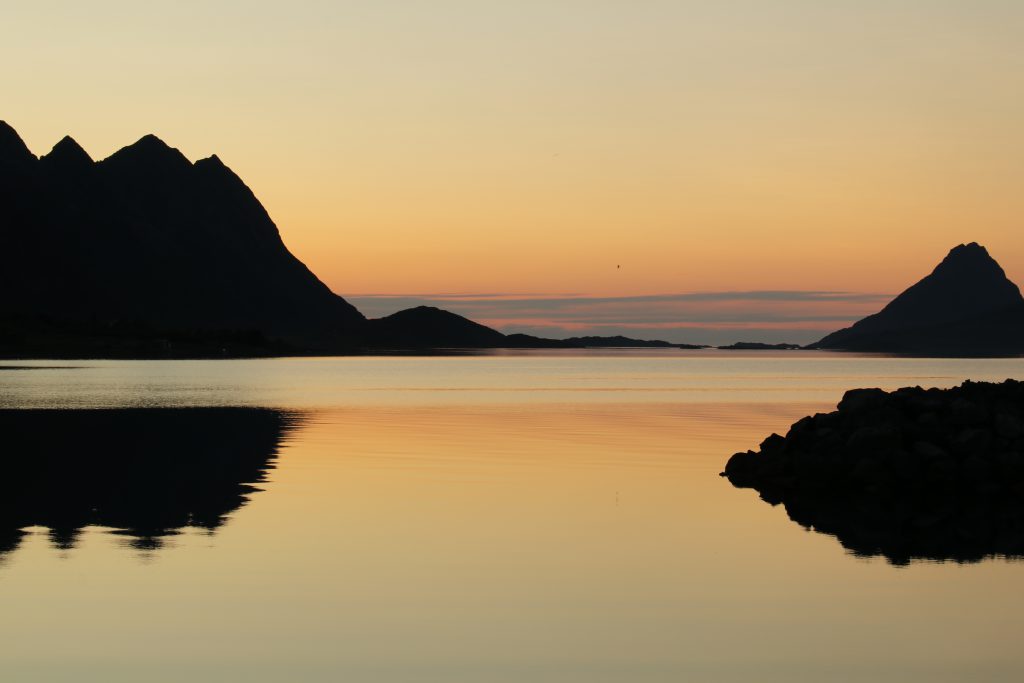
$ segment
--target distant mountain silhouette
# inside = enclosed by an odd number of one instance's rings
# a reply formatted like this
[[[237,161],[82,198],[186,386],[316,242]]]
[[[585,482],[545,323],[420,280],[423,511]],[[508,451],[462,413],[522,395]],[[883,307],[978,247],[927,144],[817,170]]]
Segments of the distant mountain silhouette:
[[[561,349],[582,348],[581,345],[571,343],[566,340],[561,340],[544,338],[522,333],[512,333],[505,336],[505,348],[530,349]]]
[[[368,321],[367,344],[375,348],[402,349],[442,348],[498,348],[506,345],[506,338],[504,334],[454,313],[430,306],[420,306],[404,310],[385,317]]]
[[[282,438],[295,426],[299,416],[267,409],[243,408],[187,408],[181,409],[37,410],[0,410],[0,451],[3,455],[4,478],[0,479],[0,556],[17,548],[27,526],[48,527],[52,543],[59,548],[73,548],[83,527],[90,525],[114,528],[137,548],[154,549],[185,526],[216,530],[231,512],[245,504],[272,465]]]
[[[570,337],[560,341],[565,345],[576,348],[671,348],[692,350],[707,349],[709,345],[675,343],[659,340],[645,340],[627,337],[622,335],[602,336],[591,335]]]
[[[982,246],[972,242],[954,247],[932,273],[895,298],[879,313],[866,317],[851,326],[828,335],[808,348],[903,353],[970,355],[1011,354],[1024,353],[1024,300],[1017,286],[1006,278],[1004,271]]]
[[[715,347],[721,350],[780,350],[797,350],[802,348],[799,344],[783,343],[744,342],[735,342],[737,343]]]
[[[0,305],[0,315],[98,326],[132,324],[180,331],[253,332],[308,348],[333,348],[356,345],[365,317],[327,287],[286,249],[273,222],[249,188],[215,156],[192,162],[151,134],[97,163],[72,139],[66,136],[46,155],[37,160],[10,125],[0,122],[0,287],[5,294]]]
[[[668,342],[659,340],[640,340],[618,335],[613,336],[587,336],[571,337],[564,340],[567,344],[581,347],[598,348],[628,348],[632,347],[649,348],[666,348],[676,346]]]
[[[507,335],[454,313],[432,306],[420,306],[397,312],[389,316],[368,321],[365,341],[369,347],[384,349],[443,349],[502,348],[537,349],[610,348],[705,348],[699,346],[675,345],[662,341],[646,341],[617,336],[572,337],[564,340],[552,339],[517,333]]]

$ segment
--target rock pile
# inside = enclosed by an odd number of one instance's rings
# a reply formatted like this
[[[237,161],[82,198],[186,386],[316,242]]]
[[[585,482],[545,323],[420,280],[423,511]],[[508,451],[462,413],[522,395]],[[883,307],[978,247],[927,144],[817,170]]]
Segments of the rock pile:
[[[885,555],[891,562],[902,563],[918,558],[970,561],[993,555],[1024,556],[1024,382],[1009,380],[1002,383],[967,382],[947,390],[912,387],[889,392],[878,389],[848,390],[834,412],[806,417],[793,424],[785,437],[774,433],[761,443],[760,450],[737,453],[729,460],[722,475],[737,487],[755,488],[769,504],[784,504],[791,518],[808,528],[837,536],[843,545],[861,555]]]

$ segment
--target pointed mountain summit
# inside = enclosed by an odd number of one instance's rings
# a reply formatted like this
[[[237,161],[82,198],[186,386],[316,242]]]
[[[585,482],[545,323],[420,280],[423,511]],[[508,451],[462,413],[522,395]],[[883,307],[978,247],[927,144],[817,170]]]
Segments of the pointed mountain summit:
[[[36,161],[36,157],[30,151],[16,131],[4,121],[0,121],[0,171],[5,167],[19,166],[23,167]]]
[[[94,162],[88,153],[70,136],[65,136],[54,146],[50,152],[40,158],[43,166],[49,170],[58,170],[62,172],[80,172],[93,166]]]
[[[982,245],[973,242],[956,246],[929,275],[903,292],[879,312],[825,337],[810,348],[907,353],[971,355],[1024,353],[1024,300],[1018,287],[1007,278],[1003,270]]]
[[[133,174],[141,174],[145,176],[162,175],[172,172],[184,173],[192,164],[179,149],[172,147],[153,134],[147,134],[134,143],[119,150],[99,163],[110,172]]]

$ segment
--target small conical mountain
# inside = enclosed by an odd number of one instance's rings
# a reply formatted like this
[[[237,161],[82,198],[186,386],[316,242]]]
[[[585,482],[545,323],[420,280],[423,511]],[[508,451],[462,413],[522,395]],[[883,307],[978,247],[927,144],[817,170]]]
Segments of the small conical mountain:
[[[879,312],[825,337],[810,348],[901,353],[975,355],[1024,353],[1024,300],[1018,287],[1007,278],[1003,270],[984,247],[972,242],[954,247],[932,273],[899,295]]]
[[[50,153],[37,160],[10,126],[0,121],[0,288],[0,316],[67,321],[99,327],[130,324],[165,330],[251,332],[307,349],[337,349],[360,342],[366,319],[345,300],[334,294],[286,248],[272,220],[247,185],[215,156],[192,163],[180,152],[151,134],[97,163],[69,136],[60,141]]]
[[[370,346],[378,348],[407,349],[440,348],[494,348],[509,345],[506,335],[454,313],[430,306],[416,306],[385,317],[368,321],[367,341]]]

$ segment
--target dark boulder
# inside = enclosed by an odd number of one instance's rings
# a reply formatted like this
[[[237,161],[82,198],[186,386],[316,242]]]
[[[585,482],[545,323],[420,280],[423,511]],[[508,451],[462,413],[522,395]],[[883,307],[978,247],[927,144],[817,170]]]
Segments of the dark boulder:
[[[907,388],[888,393],[877,388],[847,391],[835,412],[805,417],[793,424],[784,438],[774,433],[763,441],[759,450],[734,454],[722,474],[735,486],[756,489],[767,503],[784,505],[791,519],[810,529],[836,536],[845,547],[857,555],[882,555],[897,565],[916,559],[974,561],[993,556],[1024,557],[1024,383],[1008,379],[1001,384],[968,382],[948,390]]]

